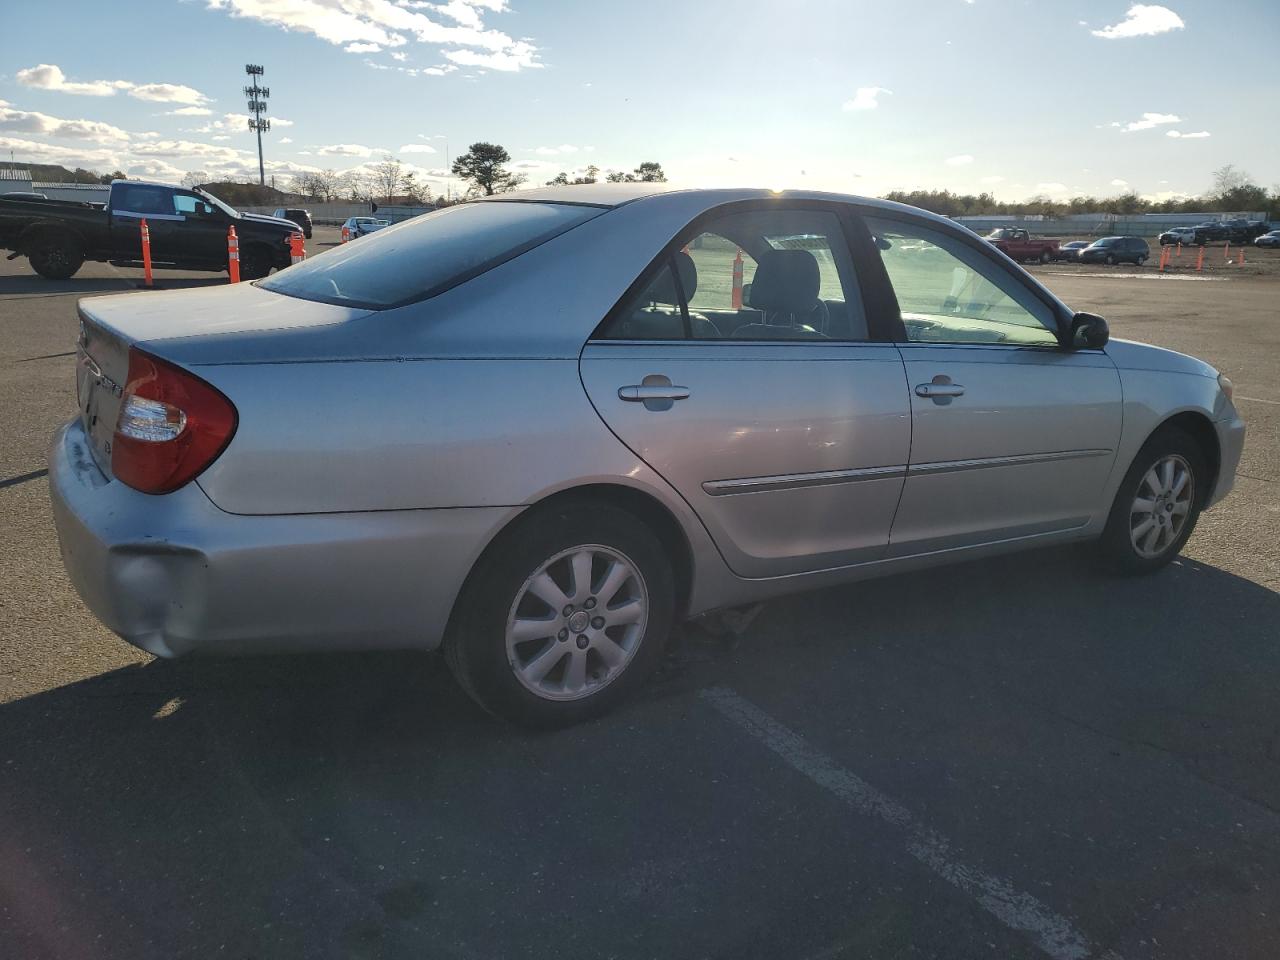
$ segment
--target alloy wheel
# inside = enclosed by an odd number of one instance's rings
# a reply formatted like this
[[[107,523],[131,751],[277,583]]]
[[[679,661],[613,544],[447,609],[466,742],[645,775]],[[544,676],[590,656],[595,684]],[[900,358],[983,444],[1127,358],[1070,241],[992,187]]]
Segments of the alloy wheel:
[[[578,700],[599,692],[624,671],[639,648],[647,626],[650,604],[648,588],[636,564],[615,548],[590,543],[563,550],[544,562],[522,585],[508,614],[506,630],[506,651],[513,673],[524,687],[540,698],[559,701]]]
[[[1130,541],[1136,553],[1144,559],[1152,559],[1160,556],[1177,542],[1190,516],[1195,494],[1194,475],[1188,462],[1181,455],[1169,454],[1158,460],[1142,477],[1130,508]]]

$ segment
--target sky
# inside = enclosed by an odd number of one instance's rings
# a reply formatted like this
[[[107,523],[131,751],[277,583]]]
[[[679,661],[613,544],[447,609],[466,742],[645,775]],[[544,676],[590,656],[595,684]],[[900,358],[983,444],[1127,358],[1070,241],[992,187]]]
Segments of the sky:
[[[352,170],[393,155],[415,170],[435,194],[449,187],[448,162],[479,139],[504,145],[532,186],[593,164],[608,172],[656,159],[676,185],[818,189],[865,195],[914,188],[993,193],[1004,200],[1136,192],[1151,198],[1203,193],[1214,169],[1231,162],[1265,186],[1280,184],[1280,73],[1270,68],[1280,41],[1280,0],[1173,0],[1155,5],[1119,0],[652,0],[644,4],[605,4],[583,0],[132,0],[106,7],[95,0],[46,0],[23,30],[24,3],[0,10],[0,159],[63,164],[174,182],[193,169],[219,179],[257,175],[256,141],[246,125],[244,64],[263,64],[273,128],[264,137],[267,171],[282,187],[293,173],[311,169]]]

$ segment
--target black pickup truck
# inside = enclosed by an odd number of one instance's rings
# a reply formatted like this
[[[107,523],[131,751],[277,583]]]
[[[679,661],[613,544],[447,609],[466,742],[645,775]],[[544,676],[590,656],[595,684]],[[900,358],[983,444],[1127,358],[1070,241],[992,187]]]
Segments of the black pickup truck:
[[[52,281],[71,278],[86,260],[103,261],[122,266],[136,266],[142,263],[140,223],[147,220],[153,267],[216,271],[228,270],[228,228],[234,226],[239,242],[241,278],[248,280],[264,277],[273,269],[290,265],[289,236],[299,228],[292,221],[238,212],[204,191],[136,181],[113,181],[107,204],[67,201],[0,199],[0,249],[10,250],[9,260],[25,254],[35,272]]]

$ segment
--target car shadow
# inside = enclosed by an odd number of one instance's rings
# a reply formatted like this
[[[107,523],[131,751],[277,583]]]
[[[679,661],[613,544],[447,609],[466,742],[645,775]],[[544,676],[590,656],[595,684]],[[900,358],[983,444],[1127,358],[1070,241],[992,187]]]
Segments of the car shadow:
[[[976,695],[1016,718],[1032,709],[1123,742],[1153,745],[1225,790],[1266,804],[1280,794],[1280,653],[1275,642],[1280,595],[1219,569],[1183,559],[1155,577],[1121,581],[1092,572],[1075,551],[1049,551],[803,594],[767,604],[738,640],[727,642],[685,629],[650,683],[619,713],[571,731],[531,734],[501,724],[476,708],[452,681],[439,658],[409,653],[156,661],[111,672],[0,706],[0,902],[15,930],[14,957],[193,956],[224,942],[235,956],[394,956],[437,935],[484,925],[487,910],[450,900],[487,883],[514,885],[533,901],[547,872],[589,871],[591,843],[532,854],[519,825],[530,808],[561,818],[606,808],[611,818],[653,817],[636,796],[566,792],[586,763],[601,763],[663,785],[675,797],[712,774],[671,762],[687,741],[726,739],[716,750],[741,752],[730,731],[696,706],[699,688],[764,682],[800,697],[839,695],[840,725],[876,721],[858,690],[898,703],[912,724],[949,722],[941,705]],[[491,956],[522,953],[524,930],[506,948],[489,943]],[[515,878],[486,876],[507,863]]]
[[[47,280],[36,275],[0,277],[0,298],[30,296],[42,296],[70,294],[85,295],[96,293],[123,292],[142,288],[142,277],[73,277],[66,280],[56,281]],[[158,272],[154,280],[154,289],[162,290],[224,285],[229,281],[225,276],[214,274],[204,277],[167,277]]]

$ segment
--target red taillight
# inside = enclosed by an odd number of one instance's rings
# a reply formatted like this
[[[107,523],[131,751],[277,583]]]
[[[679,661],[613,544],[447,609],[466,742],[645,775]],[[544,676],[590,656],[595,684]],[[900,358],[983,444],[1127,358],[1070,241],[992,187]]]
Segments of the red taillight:
[[[189,372],[136,349],[130,349],[128,374],[112,444],[111,461],[114,477],[142,492],[154,494],[168,493],[186,484],[211,464],[231,440],[237,426],[237,410],[221,392]]]

